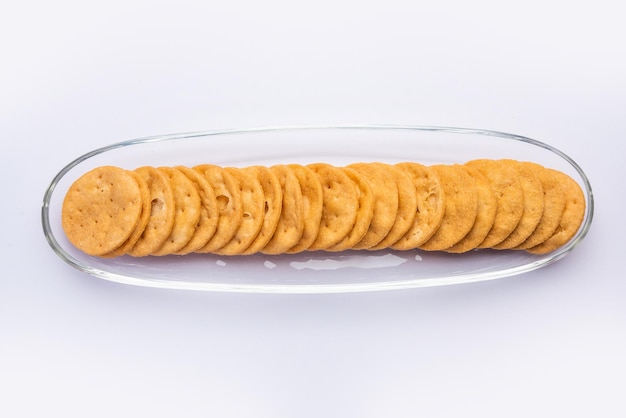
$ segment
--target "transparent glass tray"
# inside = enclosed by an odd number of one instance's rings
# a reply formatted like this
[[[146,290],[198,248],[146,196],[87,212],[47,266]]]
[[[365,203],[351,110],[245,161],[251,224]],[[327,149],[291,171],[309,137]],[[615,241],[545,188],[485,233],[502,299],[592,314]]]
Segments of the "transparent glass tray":
[[[279,127],[200,132],[142,138],[118,143],[92,151],[72,161],[55,176],[45,193],[42,208],[42,222],[44,233],[51,247],[65,262],[82,271],[103,279],[127,284],[153,287],[213,291],[286,293],[309,293],[371,291],[464,283],[500,278],[528,272],[555,262],[571,252],[588,231],[593,217],[593,196],[588,179],[578,164],[562,152],[542,142],[516,135],[492,131],[444,127],[375,125],[371,126],[347,126]],[[223,256],[202,254],[180,256],[102,259],[89,256],[75,249],[66,238],[60,223],[61,205],[66,192],[73,181],[88,170],[101,165],[115,165],[131,169],[143,165],[193,165],[209,163],[227,166],[241,166],[260,164],[325,162],[337,165],[360,161],[380,161],[385,162],[416,161],[424,164],[461,163],[477,158],[510,158],[533,161],[562,171],[573,177],[583,188],[587,205],[583,224],[575,236],[567,245],[547,255],[532,255],[522,251],[492,251],[484,250],[461,254],[416,251],[348,251],[340,253],[308,252],[292,255]]]

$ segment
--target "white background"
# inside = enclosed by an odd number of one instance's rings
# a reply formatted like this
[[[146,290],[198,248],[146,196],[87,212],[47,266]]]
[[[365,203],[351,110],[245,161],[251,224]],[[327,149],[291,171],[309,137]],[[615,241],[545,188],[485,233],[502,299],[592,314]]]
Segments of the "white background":
[[[623,273],[624,196],[623,183],[626,94],[626,31],[618,1],[451,2],[287,1],[111,1],[97,3],[61,0],[12,2],[0,14],[0,89],[2,274],[0,281],[0,417],[184,416],[255,417],[372,416],[430,417],[625,416],[623,390],[626,371],[626,279]],[[263,295],[200,293],[139,288],[102,281],[70,268],[51,251],[40,228],[41,199],[50,179],[68,162],[91,149],[135,137],[200,130],[261,126],[265,125],[376,123],[455,126],[498,130],[533,137],[563,150],[583,166],[594,188],[597,209],[590,233],[571,255],[551,266],[529,274],[485,283],[378,293],[327,295]]]

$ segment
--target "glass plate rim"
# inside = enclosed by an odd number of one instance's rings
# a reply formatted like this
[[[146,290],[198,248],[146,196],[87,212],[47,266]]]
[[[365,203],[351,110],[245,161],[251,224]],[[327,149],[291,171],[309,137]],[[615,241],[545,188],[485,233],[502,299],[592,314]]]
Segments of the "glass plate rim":
[[[591,184],[586,174],[575,160],[559,149],[541,141],[520,135],[495,130],[429,125],[359,124],[341,124],[339,125],[287,125],[199,131],[171,134],[147,136],[113,143],[93,150],[83,154],[71,161],[56,174],[46,189],[43,198],[41,210],[41,221],[44,235],[52,250],[65,262],[80,271],[102,279],[123,284],[147,287],[186,290],[256,293],[298,293],[302,294],[359,292],[406,289],[476,282],[509,277],[529,272],[556,262],[571,252],[587,234],[593,220],[594,210],[594,198]],[[277,131],[336,130],[336,129],[357,130],[403,130],[429,132],[443,132],[461,134],[490,136],[523,142],[551,151],[569,163],[579,175],[587,197],[584,222],[574,237],[564,246],[549,255],[531,263],[487,273],[482,272],[443,278],[409,279],[390,282],[302,285],[215,283],[195,283],[160,279],[139,278],[106,271],[83,264],[64,250],[55,238],[50,224],[49,205],[56,186],[70,170],[84,161],[92,157],[114,149],[153,142],[165,141],[222,135]]]

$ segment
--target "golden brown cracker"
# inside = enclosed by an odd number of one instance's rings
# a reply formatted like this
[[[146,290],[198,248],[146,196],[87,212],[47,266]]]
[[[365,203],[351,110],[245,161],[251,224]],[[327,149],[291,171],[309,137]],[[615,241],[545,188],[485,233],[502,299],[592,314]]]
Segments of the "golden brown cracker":
[[[342,171],[347,175],[353,183],[357,196],[358,204],[356,216],[354,225],[344,238],[332,246],[327,248],[326,251],[336,252],[350,249],[364,237],[368,230],[373,216],[374,204],[374,195],[367,178],[354,169],[342,167]]]
[[[522,188],[524,197],[524,207],[521,219],[515,229],[501,242],[491,247],[499,250],[514,248],[526,240],[533,232],[542,218],[544,207],[544,195],[542,182],[537,175],[535,166],[533,164],[521,162],[513,160],[501,160],[512,166],[518,174]]]
[[[134,171],[143,178],[147,185],[150,193],[150,217],[146,226],[140,238],[128,252],[130,256],[139,257],[146,256],[161,247],[170,234],[174,224],[175,204],[173,195],[169,181],[164,173],[151,166],[145,166],[134,169]]]
[[[318,177],[322,186],[323,196],[323,209],[320,226],[316,240],[310,245],[309,250],[324,250],[340,242],[351,230],[355,224],[359,205],[357,192],[351,179],[345,172],[338,168],[326,163],[316,163],[307,165]]]
[[[201,200],[201,209],[200,218],[193,235],[189,242],[183,247],[175,252],[178,256],[194,252],[199,249],[205,246],[213,236],[216,230],[219,217],[215,192],[204,176],[197,171],[185,166],[174,167],[182,172],[188,179],[192,181],[198,192]]]
[[[555,250],[566,244],[576,233],[580,227],[584,218],[586,206],[585,197],[584,193],[576,181],[566,174],[558,171],[552,170],[554,174],[558,177],[563,189],[565,196],[565,206],[558,226],[555,231],[550,237],[540,244],[525,250],[533,254],[545,254]]]
[[[172,167],[157,167],[168,177],[173,194],[175,205],[175,211],[174,224],[171,233],[160,248],[152,252],[152,255],[159,256],[169,255],[173,254],[185,246],[192,238],[198,223],[200,219],[202,202],[199,194],[193,182],[186,177],[182,172]]]
[[[204,253],[212,252],[222,247],[232,239],[243,221],[243,207],[241,201],[241,194],[236,179],[222,167],[211,164],[202,164],[192,168],[204,176],[213,189],[216,197],[217,209],[219,213],[216,230],[212,237],[206,244],[195,252]]]
[[[453,246],[469,233],[473,226],[477,215],[478,207],[478,197],[474,178],[463,165],[454,164],[452,165],[433,165],[428,168],[434,170],[438,177],[445,194],[445,211],[440,226],[428,241],[419,246],[420,249],[429,251],[444,250]]]
[[[417,199],[417,208],[415,218],[413,224],[405,234],[396,242],[391,247],[397,250],[404,250],[415,249],[430,239],[435,233],[442,222],[445,210],[445,203],[446,199],[444,190],[439,181],[437,170],[433,170],[421,164],[409,162],[396,164],[397,167],[408,173],[414,186]]]
[[[390,230],[384,238],[377,244],[368,248],[368,250],[381,250],[389,247],[401,239],[414,224],[418,206],[418,202],[416,189],[411,178],[407,172],[394,165],[387,165],[389,171],[393,176],[398,193],[398,205],[395,220]]]
[[[518,176],[514,168],[507,164],[499,160],[480,159],[471,161],[465,164],[479,170],[490,180],[492,188],[498,201],[498,205],[493,225],[485,239],[478,247],[481,248],[490,248],[506,239],[513,231],[518,224],[522,216],[524,208],[524,196],[522,187]]]
[[[272,237],[261,251],[266,254],[280,254],[287,251],[299,242],[304,230],[304,210],[302,194],[299,181],[292,169],[286,165],[280,164],[271,166],[270,169],[277,177],[281,186],[282,192],[282,211],[277,226]]]
[[[289,167],[294,173],[299,182],[302,196],[304,222],[302,235],[297,243],[286,252],[291,253],[295,253],[307,250],[316,238],[319,230],[323,207],[323,195],[321,183],[313,171],[307,167],[299,164],[288,164]]]
[[[559,177],[554,170],[548,169],[536,164],[535,167],[536,173],[542,183],[542,188],[544,195],[544,209],[541,220],[531,235],[523,242],[514,248],[516,249],[526,249],[531,248],[540,244],[549,238],[555,231],[559,225],[565,207],[566,197]]]
[[[355,170],[365,176],[371,187],[374,197],[373,215],[368,230],[362,239],[352,247],[355,249],[368,249],[380,243],[387,235],[393,226],[395,222],[398,211],[398,189],[395,176],[392,172],[391,167],[387,164],[376,162],[369,163],[356,163],[348,165],[347,167]]]
[[[117,248],[125,242],[134,230],[140,219],[143,209],[142,191],[136,177],[126,170],[111,166],[101,166],[84,174],[71,185],[63,201],[62,208],[61,223],[68,239],[75,247],[89,255],[101,256],[110,252]]]
[[[133,231],[123,244],[107,254],[103,255],[103,257],[110,258],[121,256],[126,254],[132,248],[142,235],[148,223],[150,216],[150,190],[145,180],[139,174],[134,171],[129,171],[129,174],[135,177],[140,187],[140,194],[142,202],[142,212],[138,222]]]
[[[259,233],[263,224],[265,203],[263,189],[257,177],[253,176],[241,169],[233,167],[228,167],[224,169],[235,178],[238,184],[242,207],[243,212],[241,224],[232,239],[223,246],[214,251],[218,254],[225,255],[238,255],[244,252],[252,243]]]
[[[446,252],[453,253],[463,253],[475,249],[485,238],[489,232],[493,224],[495,218],[497,206],[497,200],[488,179],[479,171],[469,166],[464,166],[475,180],[475,187],[478,199],[478,208],[477,215],[472,228],[467,235],[451,247],[445,249]]]
[[[264,166],[257,165],[241,168],[244,172],[256,178],[259,182],[262,188],[264,200],[263,215],[263,223],[257,236],[247,248],[241,254],[252,254],[261,251],[267,244],[272,237],[277,227],[280,217],[282,209],[282,190],[280,182],[277,176],[268,168]]]

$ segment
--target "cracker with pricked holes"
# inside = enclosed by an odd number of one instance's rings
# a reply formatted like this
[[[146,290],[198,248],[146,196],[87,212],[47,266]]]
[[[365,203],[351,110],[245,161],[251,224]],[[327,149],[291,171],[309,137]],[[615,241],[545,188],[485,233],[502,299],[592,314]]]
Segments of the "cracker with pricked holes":
[[[353,183],[349,176],[341,169],[325,163],[316,163],[307,165],[318,177],[322,186],[323,198],[323,208],[320,226],[317,237],[308,250],[324,250],[335,245],[348,235],[355,224],[358,210],[358,196]]]
[[[341,167],[342,171],[347,175],[353,183],[357,196],[358,206],[354,224],[346,236],[337,243],[330,247],[326,248],[326,251],[336,252],[350,249],[364,237],[368,230],[373,216],[374,202],[374,195],[370,185],[366,177],[362,175],[357,171],[347,167]]]
[[[146,256],[161,247],[170,234],[174,224],[175,206],[173,194],[167,177],[162,172],[151,166],[145,166],[134,169],[134,171],[143,178],[147,185],[150,192],[150,217],[146,226],[140,238],[128,252],[130,256],[139,257]]]
[[[495,218],[497,206],[497,200],[489,181],[480,171],[469,166],[465,166],[466,170],[474,177],[476,190],[478,199],[478,212],[472,228],[467,235],[451,247],[445,249],[446,252],[453,253],[463,253],[475,249],[485,238],[491,229]]]
[[[438,165],[430,166],[429,169],[434,170],[438,177],[445,194],[445,212],[439,228],[429,240],[419,246],[420,249],[431,251],[444,250],[456,244],[468,234],[474,225],[478,210],[478,195],[476,189],[474,177],[467,171],[463,165],[454,164],[452,165]]]
[[[282,208],[280,217],[274,235],[261,251],[266,254],[280,254],[287,251],[299,242],[304,230],[304,209],[301,189],[298,179],[291,168],[286,165],[281,164],[272,166],[270,168],[279,180],[282,191]]]
[[[544,209],[544,201],[543,186],[541,181],[537,175],[535,166],[514,160],[501,160],[505,163],[507,163],[513,167],[517,173],[522,187],[524,198],[524,207],[521,219],[515,229],[511,232],[507,238],[492,247],[492,248],[501,250],[514,248],[526,240],[534,231],[541,219]]]
[[[414,186],[417,199],[417,208],[415,218],[413,224],[405,234],[396,242],[391,247],[397,250],[404,250],[415,249],[430,239],[436,232],[442,222],[445,210],[446,201],[445,190],[441,185],[436,171],[417,163],[407,162],[396,164],[396,166],[408,173]]]
[[[85,253],[107,258],[128,254],[134,256],[200,253],[234,255],[258,253],[277,254],[322,250],[326,251],[395,249],[404,250],[417,249],[461,253],[477,248],[522,249],[534,254],[544,254],[562,247],[576,234],[584,218],[586,201],[582,189],[572,178],[561,172],[528,162],[483,159],[461,164],[427,166],[410,162],[393,165],[378,163],[354,163],[342,168],[324,163],[226,168],[209,164],[193,167],[140,167],[134,170],[105,166],[87,172],[70,186],[62,206],[62,226],[71,243]]]
[[[544,254],[556,250],[568,242],[577,232],[584,218],[586,206],[585,197],[583,192],[579,185],[570,177],[566,174],[555,170],[550,170],[561,180],[559,180],[562,185],[565,196],[565,206],[558,226],[553,234],[542,243],[526,250],[528,252],[534,254]]]
[[[243,212],[241,224],[232,239],[227,244],[214,251],[218,254],[225,255],[236,255],[240,254],[250,246],[259,233],[263,224],[265,200],[262,186],[257,178],[238,168],[232,167],[228,167],[224,169],[235,178],[239,186],[239,190],[241,198],[241,203]]]
[[[140,187],[140,194],[142,202],[142,212],[139,220],[133,231],[123,244],[109,253],[103,255],[103,257],[110,258],[116,257],[124,255],[132,248],[142,235],[147,225],[150,218],[150,190],[145,180],[137,173],[133,171],[129,171],[129,174],[135,177]]]
[[[514,168],[509,165],[498,160],[493,160],[482,159],[469,161],[465,164],[481,171],[490,181],[498,202],[498,205],[493,225],[491,229],[483,242],[477,248],[490,248],[506,239],[513,231],[521,219],[524,208],[524,196],[522,187],[520,181]]]
[[[185,246],[192,238],[200,219],[202,202],[198,192],[193,182],[186,177],[182,172],[172,167],[158,167],[168,178],[171,186],[175,204],[175,211],[174,224],[171,233],[160,248],[151,253],[155,256],[161,256],[170,255],[176,252]]]
[[[389,165],[388,168],[393,175],[398,192],[398,207],[395,219],[392,228],[384,238],[377,244],[369,248],[370,251],[385,249],[389,247],[399,240],[413,225],[417,210],[417,196],[415,187],[410,177],[405,171],[394,165]]]
[[[296,253],[307,250],[316,238],[319,230],[323,207],[323,195],[321,183],[313,171],[307,167],[299,164],[289,164],[288,166],[294,173],[299,182],[302,198],[303,212],[304,222],[302,235],[297,243],[286,251],[288,253]]]
[[[63,229],[68,239],[75,247],[89,255],[101,256],[112,251],[124,243],[134,230],[140,219],[143,208],[143,201],[141,195],[141,189],[135,177],[127,171],[117,167],[107,166],[101,166],[84,174],[71,185],[63,201],[61,220]]]
[[[247,248],[241,254],[252,254],[258,252],[264,248],[272,237],[277,227],[280,217],[282,209],[282,189],[278,177],[268,168],[264,166],[256,165],[242,168],[244,172],[256,178],[259,182],[263,192],[264,202],[264,206],[263,223],[257,236]]]
[[[194,252],[205,246],[213,236],[216,230],[219,217],[215,192],[204,176],[197,171],[184,166],[176,166],[175,168],[182,172],[188,179],[192,181],[198,192],[201,200],[200,218],[192,237],[186,245],[175,252],[178,256]]]
[[[536,173],[542,183],[543,196],[544,200],[544,208],[540,222],[530,236],[523,242],[514,248],[516,249],[528,249],[540,244],[551,236],[559,225],[565,205],[566,197],[559,177],[551,170],[537,164],[533,163]]]
[[[237,231],[243,220],[243,207],[241,203],[241,194],[236,180],[222,167],[212,164],[201,164],[192,168],[203,175],[208,182],[213,188],[216,197],[217,209],[219,213],[216,230],[212,237],[207,244],[195,252],[204,253],[212,252],[220,248],[230,241]]]
[[[363,238],[352,247],[355,249],[368,249],[380,243],[387,235],[393,226],[395,222],[398,211],[398,189],[395,178],[389,165],[383,163],[373,162],[371,163],[356,163],[348,165],[348,167],[354,169],[366,178],[370,185],[374,196],[373,216],[368,229]]]

